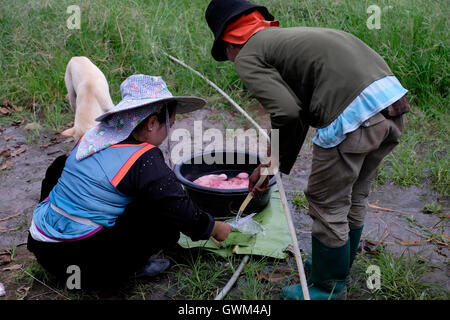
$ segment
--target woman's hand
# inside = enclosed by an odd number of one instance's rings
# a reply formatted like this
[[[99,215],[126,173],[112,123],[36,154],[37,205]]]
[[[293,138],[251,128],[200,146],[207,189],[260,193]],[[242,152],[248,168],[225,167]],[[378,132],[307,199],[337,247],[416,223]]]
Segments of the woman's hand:
[[[231,231],[232,231],[232,227],[228,224],[224,222],[218,221],[216,221],[214,225],[213,230],[211,234],[212,237],[219,241],[223,241],[226,240],[226,239]]]

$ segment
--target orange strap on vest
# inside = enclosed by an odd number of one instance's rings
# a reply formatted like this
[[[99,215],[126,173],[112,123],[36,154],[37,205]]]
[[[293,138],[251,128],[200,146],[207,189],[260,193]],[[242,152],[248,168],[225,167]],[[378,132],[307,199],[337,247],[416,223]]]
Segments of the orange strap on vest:
[[[114,187],[118,187],[117,186],[124,177],[131,167],[140,156],[149,150],[155,147],[156,146],[146,143],[145,143],[137,145],[129,144],[116,145],[110,146],[110,148],[121,147],[125,147],[134,146],[132,147],[140,146],[144,146],[138,150],[132,154],[132,155],[124,164],[111,181],[111,183]]]

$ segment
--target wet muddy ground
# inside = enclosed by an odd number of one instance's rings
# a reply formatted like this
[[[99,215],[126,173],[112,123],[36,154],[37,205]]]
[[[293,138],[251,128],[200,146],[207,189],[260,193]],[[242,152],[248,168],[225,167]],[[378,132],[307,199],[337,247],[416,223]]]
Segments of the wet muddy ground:
[[[34,285],[32,289],[18,285],[15,280],[20,268],[29,264],[35,258],[26,249],[26,241],[33,210],[39,199],[41,183],[46,169],[55,158],[71,150],[75,142],[49,130],[42,130],[36,141],[30,141],[30,132],[25,129],[26,122],[0,128],[0,217],[0,281],[6,286],[6,295],[0,299],[59,299],[58,295],[42,285]],[[369,245],[385,244],[393,253],[420,255],[428,263],[434,265],[433,272],[426,275],[425,280],[438,283],[450,291],[450,271],[448,263],[449,250],[447,245],[440,244],[438,235],[448,236],[450,232],[448,223],[449,211],[448,199],[439,199],[439,195],[426,186],[422,187],[411,186],[406,188],[388,184],[376,188],[372,193],[369,200],[371,206],[368,210],[362,239]],[[298,233],[299,246],[307,254],[311,252],[311,220],[305,208],[294,204],[294,200],[306,187],[311,164],[311,144],[310,139],[304,146],[290,175],[283,177],[294,220]],[[206,108],[176,121],[175,128],[185,128],[192,131],[194,120],[203,120],[203,129],[214,128],[223,129],[240,127],[243,122],[229,112],[219,112]],[[251,108],[251,115],[265,128],[269,128],[269,118],[261,109],[256,106]],[[440,200],[444,211],[439,214],[426,214],[422,212],[424,205]],[[157,289],[151,299],[169,299],[168,293],[159,294]],[[166,286],[168,279],[160,278],[156,284]],[[167,154],[165,142],[160,148]]]

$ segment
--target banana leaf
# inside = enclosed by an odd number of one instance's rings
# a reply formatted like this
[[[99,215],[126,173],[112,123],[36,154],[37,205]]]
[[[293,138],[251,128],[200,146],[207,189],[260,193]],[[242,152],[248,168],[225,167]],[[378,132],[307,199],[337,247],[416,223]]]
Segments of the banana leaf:
[[[222,248],[219,248],[210,240],[193,241],[182,233],[179,242],[180,245],[185,248],[191,248],[198,247],[215,253],[223,257],[232,256],[234,248],[234,254],[255,255],[265,256],[269,257],[282,259],[287,257],[286,249],[291,243],[289,232],[280,197],[279,191],[276,189],[272,192],[270,201],[264,210],[254,216],[253,219],[261,224],[264,228],[264,232],[253,234],[245,234],[235,230],[232,231],[226,240],[222,242]]]

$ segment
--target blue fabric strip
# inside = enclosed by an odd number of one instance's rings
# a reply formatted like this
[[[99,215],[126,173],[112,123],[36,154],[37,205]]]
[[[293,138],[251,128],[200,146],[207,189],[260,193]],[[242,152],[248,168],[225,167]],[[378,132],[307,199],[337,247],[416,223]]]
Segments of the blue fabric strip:
[[[331,124],[324,128],[317,129],[316,134],[312,140],[314,144],[324,148],[330,148],[336,146],[346,139],[346,134],[355,130],[365,121],[398,100],[408,92],[400,83],[395,76],[388,76],[374,82],[361,92]]]

